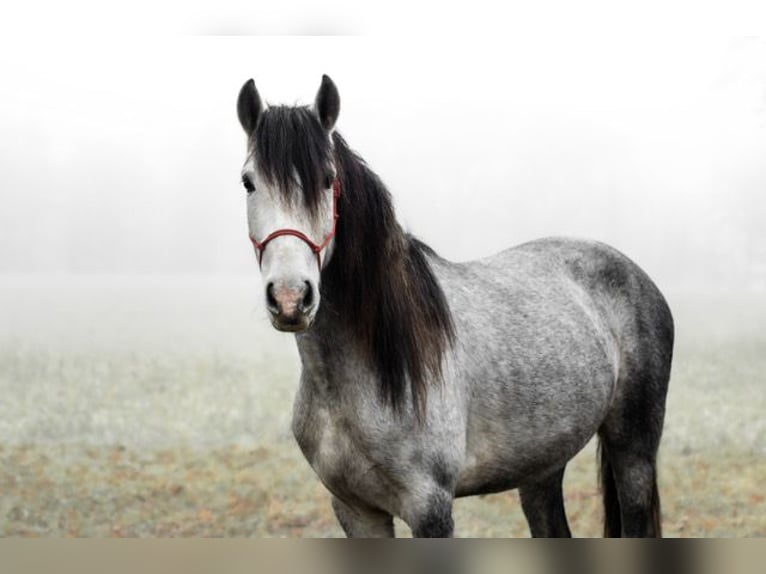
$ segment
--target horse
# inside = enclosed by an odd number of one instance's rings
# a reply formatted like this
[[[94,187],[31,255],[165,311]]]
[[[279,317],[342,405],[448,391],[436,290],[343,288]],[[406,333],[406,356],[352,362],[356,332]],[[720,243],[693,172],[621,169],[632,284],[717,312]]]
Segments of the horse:
[[[415,537],[452,537],[454,498],[517,489],[532,537],[570,537],[561,484],[567,463],[597,434],[605,536],[662,536],[656,465],[672,359],[674,324],[666,300],[646,273],[618,250],[592,240],[548,238],[531,241],[482,259],[459,263],[446,260],[399,226],[387,186],[336,130],[341,98],[336,84],[325,74],[312,105],[264,105],[252,78],[243,84],[237,99],[237,117],[247,137],[247,156],[240,176],[246,193],[249,235],[260,267],[269,319],[277,330],[294,333],[303,369],[293,408],[292,431],[305,458],[330,493],[333,511],[347,537],[394,537],[393,516],[405,521]]]

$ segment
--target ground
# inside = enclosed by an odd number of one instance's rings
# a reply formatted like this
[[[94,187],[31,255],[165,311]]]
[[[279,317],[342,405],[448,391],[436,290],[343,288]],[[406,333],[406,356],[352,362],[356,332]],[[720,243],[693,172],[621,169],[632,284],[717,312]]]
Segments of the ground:
[[[289,416],[300,367],[291,336],[273,332],[262,315],[256,278],[214,280],[189,277],[143,279],[90,277],[49,279],[16,276],[0,284],[0,535],[18,536],[341,536],[326,492],[303,459],[289,432]],[[766,472],[766,300],[764,296],[684,290],[667,294],[676,319],[677,343],[659,469],[666,536],[766,536],[766,504],[763,491]],[[455,510],[456,536],[528,536],[516,492],[457,500]],[[572,532],[577,536],[599,536],[603,526],[593,443],[570,462],[565,479],[565,499]],[[406,526],[397,521],[397,534],[410,535]]]

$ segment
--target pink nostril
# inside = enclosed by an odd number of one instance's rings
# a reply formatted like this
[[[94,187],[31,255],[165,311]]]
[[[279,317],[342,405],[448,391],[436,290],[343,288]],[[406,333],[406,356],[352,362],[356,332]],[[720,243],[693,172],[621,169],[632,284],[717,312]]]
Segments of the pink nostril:
[[[312,291],[309,282],[305,282],[297,288],[293,286],[277,285],[273,283],[269,283],[266,290],[267,305],[271,313],[285,319],[296,319],[299,315],[303,314],[310,309],[314,299]]]

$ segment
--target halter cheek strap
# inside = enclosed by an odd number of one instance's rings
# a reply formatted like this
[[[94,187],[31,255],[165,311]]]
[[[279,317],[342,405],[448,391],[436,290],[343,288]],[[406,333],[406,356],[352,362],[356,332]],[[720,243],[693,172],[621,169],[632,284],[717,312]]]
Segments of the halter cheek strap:
[[[260,267],[262,263],[263,253],[268,243],[280,236],[290,235],[298,238],[305,242],[316,256],[319,270],[321,274],[321,253],[327,246],[331,240],[335,236],[338,217],[337,207],[337,203],[341,190],[340,182],[337,178],[332,182],[333,196],[333,221],[331,230],[320,244],[315,243],[306,235],[301,231],[289,228],[278,229],[270,234],[260,242],[250,235],[250,239],[253,244],[257,254],[259,265]]]

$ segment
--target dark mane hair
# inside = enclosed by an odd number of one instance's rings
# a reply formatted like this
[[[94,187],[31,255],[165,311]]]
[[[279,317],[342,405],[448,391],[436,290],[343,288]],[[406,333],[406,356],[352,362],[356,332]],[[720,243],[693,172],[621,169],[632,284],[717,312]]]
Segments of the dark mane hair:
[[[290,193],[293,188],[301,189],[304,202],[312,214],[316,213],[318,202],[318,192],[329,172],[332,155],[332,151],[327,135],[313,112],[307,107],[272,106],[262,113],[255,130],[251,144],[259,168],[270,183],[286,194],[287,199],[292,199]]]
[[[291,184],[300,183],[306,206],[316,208],[321,179],[329,167],[329,159],[334,156],[342,191],[338,205],[339,216],[333,256],[322,273],[321,290],[323,302],[331,307],[334,315],[349,331],[361,354],[379,376],[382,395],[397,412],[405,403],[408,380],[413,405],[418,416],[423,416],[429,380],[440,380],[443,354],[454,338],[454,327],[448,303],[433,273],[427,258],[437,256],[430,248],[415,238],[403,232],[396,219],[390,194],[380,179],[347,144],[340,134],[333,132],[331,145],[326,133],[311,110],[307,108],[271,107],[264,112],[255,132],[255,150],[259,168],[287,193]]]
[[[426,245],[402,231],[396,219],[390,195],[382,182],[348,146],[337,131],[333,135],[334,149],[343,192],[340,199],[338,229],[334,254],[323,274],[322,295],[332,301],[334,308],[342,309],[341,318],[353,331],[362,351],[378,372],[384,395],[395,409],[400,408],[405,397],[407,378],[416,412],[422,414],[425,403],[428,377],[440,378],[443,353],[454,337],[454,328],[448,304],[425,256],[434,254]]]

